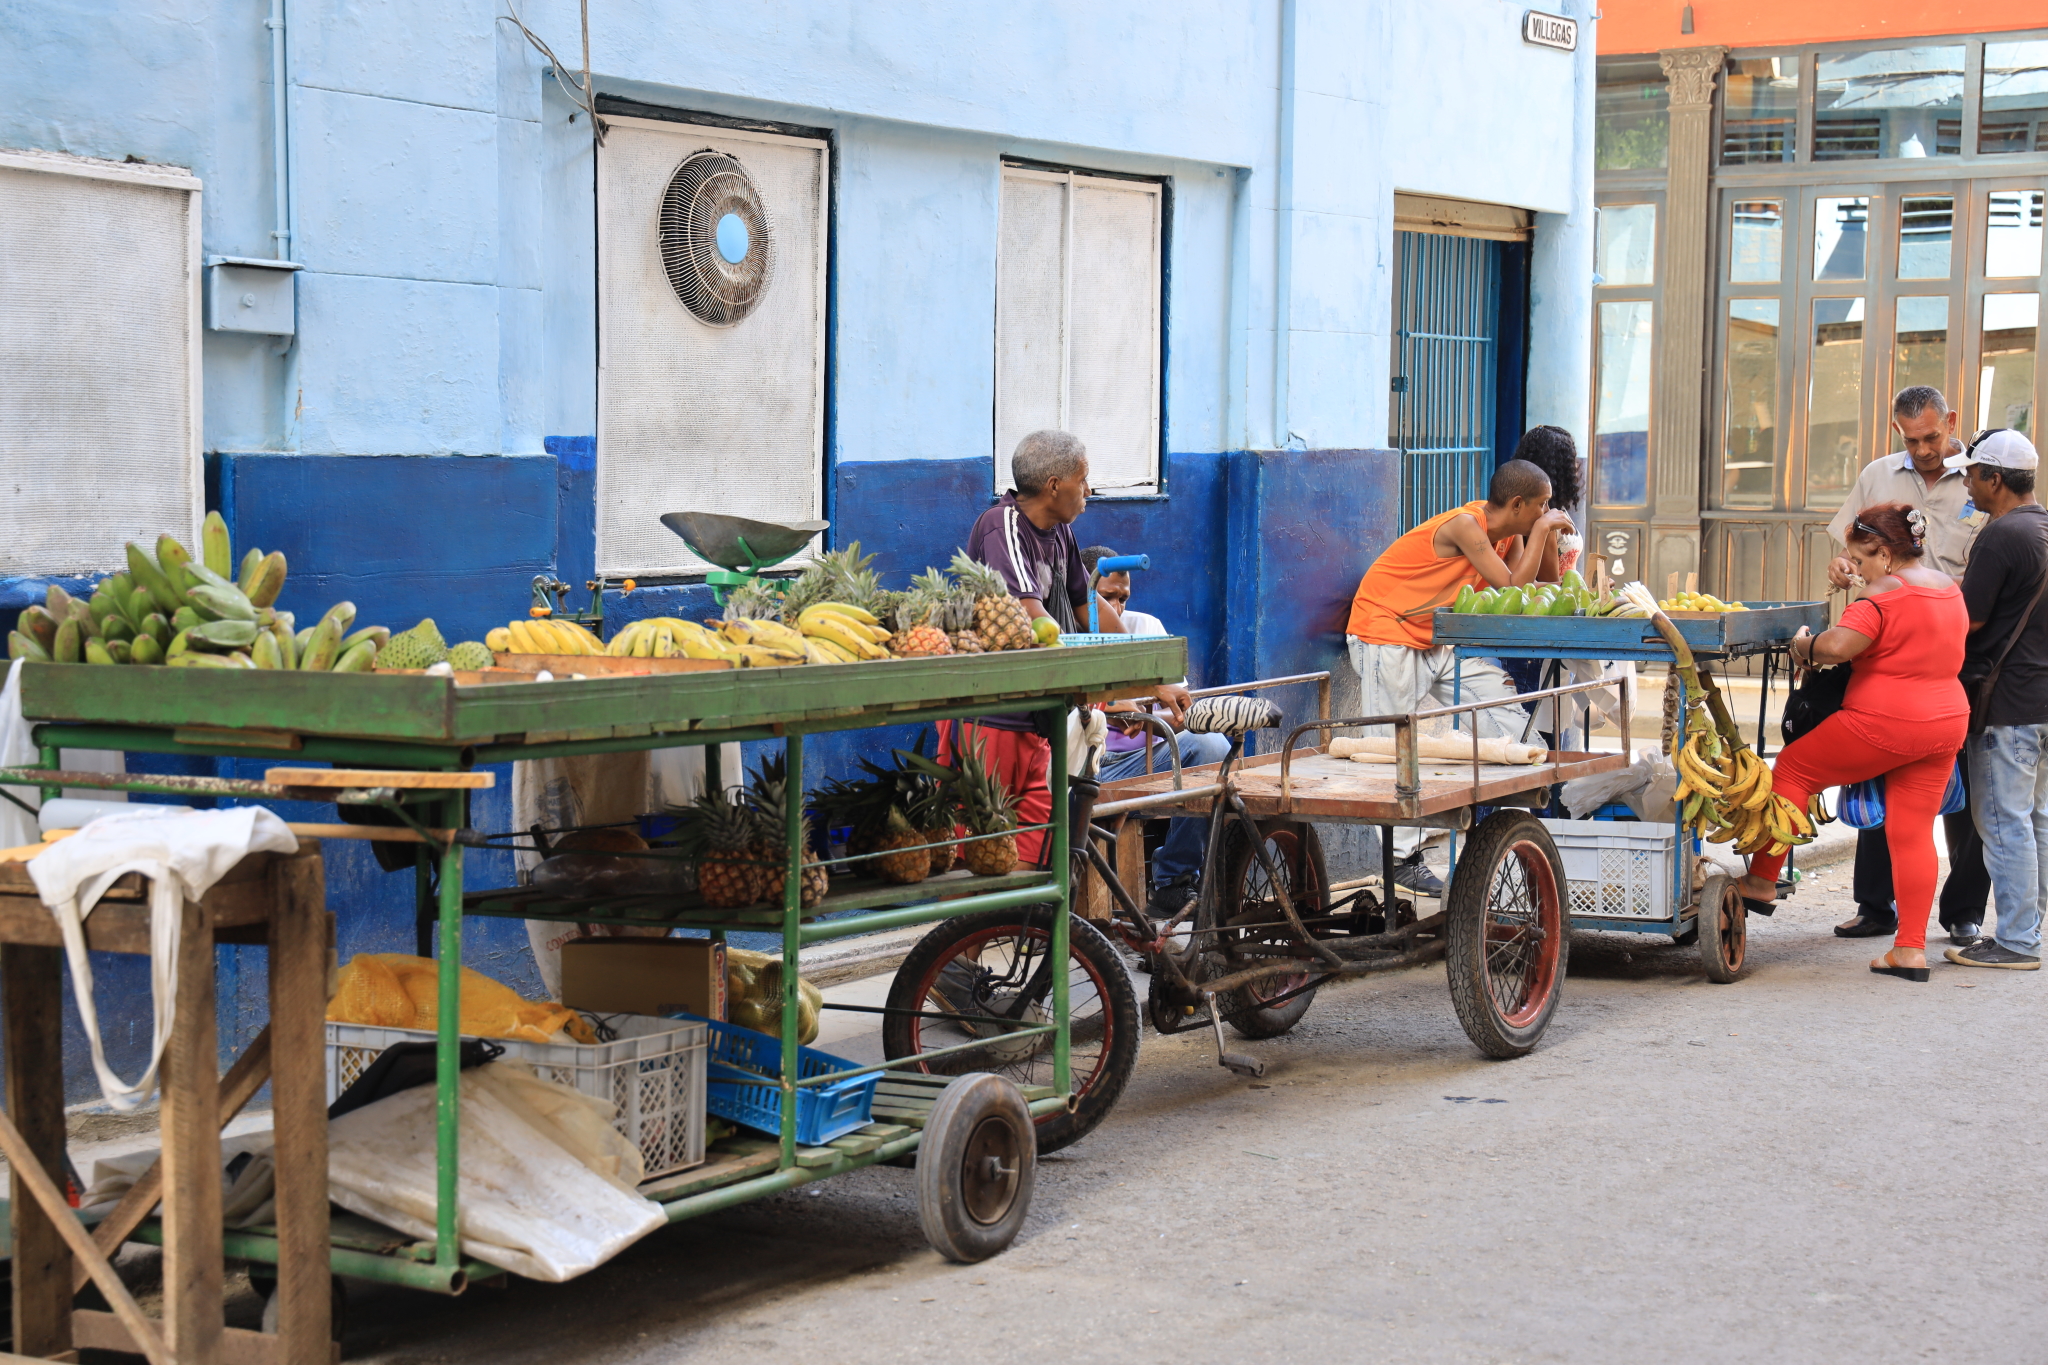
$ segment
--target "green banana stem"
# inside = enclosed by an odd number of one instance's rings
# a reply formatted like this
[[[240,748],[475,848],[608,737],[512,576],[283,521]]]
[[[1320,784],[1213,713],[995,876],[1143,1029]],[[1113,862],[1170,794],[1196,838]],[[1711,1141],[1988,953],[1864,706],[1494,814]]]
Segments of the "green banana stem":
[[[1698,670],[1698,675],[1708,709],[1718,730],[1732,750],[1739,751],[1745,747],[1745,742],[1720,690],[1708,672],[1703,667]]]

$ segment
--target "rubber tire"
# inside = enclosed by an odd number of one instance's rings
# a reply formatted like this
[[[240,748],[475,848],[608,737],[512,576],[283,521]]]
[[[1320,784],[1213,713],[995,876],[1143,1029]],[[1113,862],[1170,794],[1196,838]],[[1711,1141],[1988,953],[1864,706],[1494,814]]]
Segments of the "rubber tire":
[[[1535,1047],[1558,1007],[1568,962],[1569,922],[1564,905],[1565,871],[1551,836],[1540,820],[1527,812],[1501,809],[1488,816],[1472,833],[1459,858],[1446,894],[1447,974],[1454,1007],[1469,1038],[1487,1056],[1503,1059],[1525,1055]],[[1539,901],[1545,896],[1543,869],[1548,868],[1548,907],[1538,906],[1539,919],[1546,921],[1545,945],[1555,945],[1548,963],[1539,963],[1545,994],[1517,1018],[1503,1017],[1488,987],[1487,930],[1494,871],[1506,858],[1519,858],[1517,846],[1538,856],[1531,868]]]
[[[1698,944],[1707,979],[1718,984],[1730,984],[1738,978],[1746,962],[1747,911],[1732,880],[1720,874],[1709,874],[1701,891],[1696,923],[1699,927]]]
[[[977,1263],[1002,1251],[1014,1241],[1028,1214],[1035,1178],[1036,1149],[1031,1114],[1018,1088],[1005,1078],[988,1073],[967,1073],[944,1087],[925,1124],[916,1167],[919,1218],[929,1244],[946,1259],[963,1264]],[[976,1138],[986,1125],[994,1125],[994,1136],[1006,1145],[1015,1173],[1000,1214],[984,1222],[972,1209],[969,1163],[976,1160]]]
[[[1281,995],[1299,983],[1283,977],[1224,993],[1218,1001],[1224,1021],[1243,1038],[1258,1040],[1286,1034],[1300,1021],[1314,1001],[1316,991],[1311,989],[1275,1008],[1264,1007],[1261,993]],[[1267,841],[1297,844],[1284,871],[1290,880],[1290,895],[1307,870],[1318,892],[1305,903],[1297,899],[1295,910],[1306,919],[1320,912],[1326,896],[1319,890],[1329,885],[1326,860],[1313,824],[1286,820],[1261,826]],[[1223,902],[1216,908],[1220,923],[1237,914],[1246,878],[1263,872],[1240,824],[1233,819],[1224,825],[1224,848],[1219,861]],[[1232,970],[1220,957],[1209,959],[1216,975]]]
[[[1094,1075],[1084,1079],[1074,1109],[1037,1119],[1037,1151],[1042,1154],[1062,1150],[1093,1131],[1115,1105],[1136,1065],[1141,1032],[1139,1007],[1129,974],[1115,948],[1093,924],[1069,915],[1070,956],[1080,959],[1106,1003],[1110,1042]],[[886,1002],[891,1010],[914,1010],[922,1007],[920,983],[931,980],[963,940],[1005,928],[1032,928],[1043,934],[1050,931],[1049,910],[995,910],[959,917],[939,923],[913,947],[894,976]],[[892,1013],[883,1017],[884,1057],[891,1061],[915,1055],[910,1019]]]

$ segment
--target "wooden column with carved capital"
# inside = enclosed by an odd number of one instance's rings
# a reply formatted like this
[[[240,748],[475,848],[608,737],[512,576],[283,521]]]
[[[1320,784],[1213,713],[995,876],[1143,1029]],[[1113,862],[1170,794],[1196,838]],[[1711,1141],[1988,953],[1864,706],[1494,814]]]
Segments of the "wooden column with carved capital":
[[[1659,58],[1670,85],[1668,166],[1660,352],[1650,446],[1653,487],[1651,542],[1644,563],[1644,581],[1654,586],[1664,583],[1668,574],[1697,571],[1701,552],[1701,478],[1704,450],[1708,310],[1714,289],[1709,252],[1713,97],[1726,49],[1718,46],[1665,51]]]

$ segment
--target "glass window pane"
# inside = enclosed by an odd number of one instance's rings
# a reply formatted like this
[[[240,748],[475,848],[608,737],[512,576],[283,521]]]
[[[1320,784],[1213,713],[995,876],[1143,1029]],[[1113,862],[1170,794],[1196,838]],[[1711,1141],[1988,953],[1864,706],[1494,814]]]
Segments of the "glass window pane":
[[[1865,300],[1855,299],[1819,299],[1814,302],[1807,441],[1807,506],[1837,508],[1862,466],[1862,388]]]
[[[2048,39],[1986,44],[1978,150],[1982,154],[2040,152],[2048,151]]]
[[[1796,155],[1796,124],[1800,60],[1797,56],[1732,60],[1725,69],[1722,165],[1764,164],[1793,161]]]
[[[1600,170],[1665,169],[1668,159],[1669,85],[1658,60],[1599,58],[1596,91],[1596,168]]]
[[[1898,278],[1903,279],[1948,279],[1951,273],[1951,253],[1954,200],[1952,196],[1909,196],[1902,198]]]
[[[2038,190],[1991,191],[1988,197],[1986,275],[1993,278],[2032,277],[2042,273],[2043,210],[2043,192]]]
[[[1814,278],[1819,281],[1858,280],[1864,278],[1869,197],[1841,197],[1816,200]]]
[[[1777,448],[1776,411],[1779,388],[1779,301],[1775,299],[1737,299],[1729,301],[1724,449],[1724,503],[1730,506],[1771,507]]]
[[[1891,389],[1894,395],[1905,388],[1922,385],[1946,392],[1949,318],[1949,299],[1945,296],[1921,297],[1900,297],[1896,303]]]
[[[1647,501],[1648,440],[1652,353],[1652,304],[1647,301],[1600,303],[1595,432],[1595,502],[1605,505],[1641,505]]]
[[[1654,284],[1656,208],[1654,204],[1603,205],[1597,210],[1596,233],[1596,261],[1597,283],[1609,286]]]
[[[2039,293],[1988,294],[1984,297],[1982,354],[1980,359],[1978,429],[2004,427],[2030,433],[2035,379],[2039,301]]]
[[[1813,160],[1818,161],[1960,155],[1965,47],[1958,45],[1819,55],[1817,63]]]
[[[1737,283],[1778,283],[1782,276],[1783,206],[1779,200],[1747,200],[1733,203],[1731,242],[1730,280]]]

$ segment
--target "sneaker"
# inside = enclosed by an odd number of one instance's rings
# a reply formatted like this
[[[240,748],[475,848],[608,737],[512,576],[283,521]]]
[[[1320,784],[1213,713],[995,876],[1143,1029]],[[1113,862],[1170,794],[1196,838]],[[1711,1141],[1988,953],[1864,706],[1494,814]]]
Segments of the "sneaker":
[[[1993,939],[1986,938],[1964,948],[1951,947],[1943,953],[1947,960],[1958,965],[2027,971],[2040,969],[2040,958],[2014,952],[2001,946]]]
[[[1422,851],[1418,850],[1397,865],[1394,881],[1396,885],[1423,897],[1440,898],[1444,890],[1442,882],[1424,862]]]
[[[1170,919],[1181,912],[1196,893],[1197,876],[1193,873],[1187,873],[1155,886],[1149,892],[1146,908],[1148,916],[1154,919]]]
[[[1979,941],[1983,937],[1981,922],[1964,922],[1949,927],[1950,943],[1960,946],[1966,947]]]

